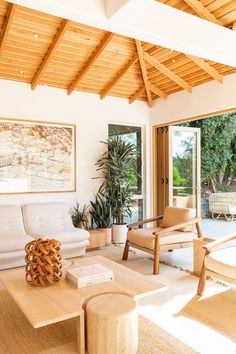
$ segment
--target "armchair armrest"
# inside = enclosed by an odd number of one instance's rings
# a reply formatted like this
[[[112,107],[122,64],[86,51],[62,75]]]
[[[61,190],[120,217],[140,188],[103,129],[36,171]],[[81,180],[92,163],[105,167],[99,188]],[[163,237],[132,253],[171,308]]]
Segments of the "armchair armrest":
[[[192,225],[197,224],[202,219],[198,218],[194,218],[196,219],[193,219],[183,223],[168,227],[164,229],[153,233],[154,235],[158,237],[158,236],[166,233],[167,232],[175,231],[181,228]]]
[[[133,227],[138,226],[144,225],[144,224],[159,220],[163,218],[163,215],[162,215],[160,216],[159,216],[143,220],[135,223],[129,224],[127,226],[130,231]]]
[[[213,241],[210,243],[204,246],[203,248],[206,249],[207,253],[208,254],[219,248],[219,246],[221,246],[223,244],[233,240],[236,239],[236,232],[229,234],[217,240]]]

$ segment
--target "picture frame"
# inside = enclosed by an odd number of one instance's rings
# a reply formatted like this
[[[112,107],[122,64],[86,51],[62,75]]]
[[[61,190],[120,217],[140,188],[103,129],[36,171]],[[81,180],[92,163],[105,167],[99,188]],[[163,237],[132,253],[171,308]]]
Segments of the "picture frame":
[[[76,125],[69,124],[18,119],[0,118],[0,194],[50,193],[71,192],[76,192]]]

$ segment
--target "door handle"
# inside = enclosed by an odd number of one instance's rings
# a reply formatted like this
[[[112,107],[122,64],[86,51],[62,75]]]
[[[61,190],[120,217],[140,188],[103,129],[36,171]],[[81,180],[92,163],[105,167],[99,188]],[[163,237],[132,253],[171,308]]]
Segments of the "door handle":
[[[164,184],[165,181],[163,177],[161,180],[161,184]]]
[[[169,182],[168,178],[165,179],[166,182],[164,183],[168,184]]]

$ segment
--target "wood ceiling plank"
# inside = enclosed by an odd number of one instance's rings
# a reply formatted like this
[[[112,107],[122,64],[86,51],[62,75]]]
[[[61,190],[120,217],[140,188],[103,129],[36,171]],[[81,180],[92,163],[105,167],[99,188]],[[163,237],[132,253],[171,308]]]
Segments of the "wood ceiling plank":
[[[140,97],[139,96],[145,92],[145,88],[142,86],[136,91],[135,92],[135,93],[130,96],[129,100],[129,104],[131,104],[136,100]]]
[[[100,43],[97,47],[96,49],[85,64],[82,70],[81,70],[73,81],[68,88],[67,92],[69,96],[70,95],[78,85],[79,83],[98,58],[101,54],[105,48],[111,40],[113,38],[114,34],[110,32],[106,32],[106,33]]]
[[[232,26],[232,30],[236,31],[236,21],[235,21]]]
[[[208,63],[208,62],[201,58],[189,55],[185,55],[190,59],[203,70],[207,73],[214,79],[220,83],[223,83],[223,76]]]
[[[204,19],[222,26],[221,20],[220,22],[205,6],[204,6],[200,0],[184,0],[200,17]]]
[[[64,35],[70,24],[70,20],[63,20],[63,21],[59,29],[50,46],[41,63],[37,71],[32,80],[31,85],[32,90],[34,90],[39,82],[52,57],[59,45]]]
[[[107,96],[114,86],[117,85],[120,80],[124,77],[127,72],[138,60],[138,55],[134,54],[131,59],[128,60],[128,61],[123,67],[120,71],[118,71],[114,78],[101,93],[100,98],[103,99]]]
[[[149,87],[152,92],[158,96],[165,100],[167,100],[168,95],[165,93],[160,89],[156,86],[149,82]]]
[[[144,54],[144,59],[151,65],[155,67],[156,67],[156,69],[160,71],[166,76],[170,79],[175,82],[180,86],[187,91],[191,93],[192,92],[192,88],[188,83],[178,76],[166,66],[161,63],[160,62],[160,61],[152,56],[146,52]]]
[[[10,2],[7,9],[7,13],[5,21],[1,32],[0,39],[0,57],[2,56],[3,50],[4,50],[8,34],[13,20],[14,15],[16,11],[16,5],[11,3]]]
[[[144,51],[143,49],[140,41],[135,39],[135,42],[137,50],[140,66],[142,74],[144,84],[147,96],[149,107],[153,106],[152,105],[152,98],[148,80],[146,67],[144,59]]]

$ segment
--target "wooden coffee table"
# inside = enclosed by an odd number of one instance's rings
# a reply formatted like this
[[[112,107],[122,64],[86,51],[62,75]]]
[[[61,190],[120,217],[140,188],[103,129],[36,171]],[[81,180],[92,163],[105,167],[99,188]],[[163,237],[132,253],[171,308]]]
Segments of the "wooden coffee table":
[[[126,294],[137,299],[163,290],[165,286],[153,280],[149,279],[143,275],[101,256],[95,256],[79,259],[74,263],[81,266],[90,264],[99,263],[110,269],[114,272],[114,280],[109,282],[96,285],[80,289],[75,288],[75,286],[65,279],[65,273],[60,282],[51,286],[45,288],[33,287],[27,284],[25,280],[25,272],[24,268],[0,272],[0,279],[16,303],[34,328],[38,328],[73,318],[78,318],[77,327],[78,330],[77,335],[78,353],[85,354],[84,308],[83,307],[88,299],[102,293],[121,293]]]

